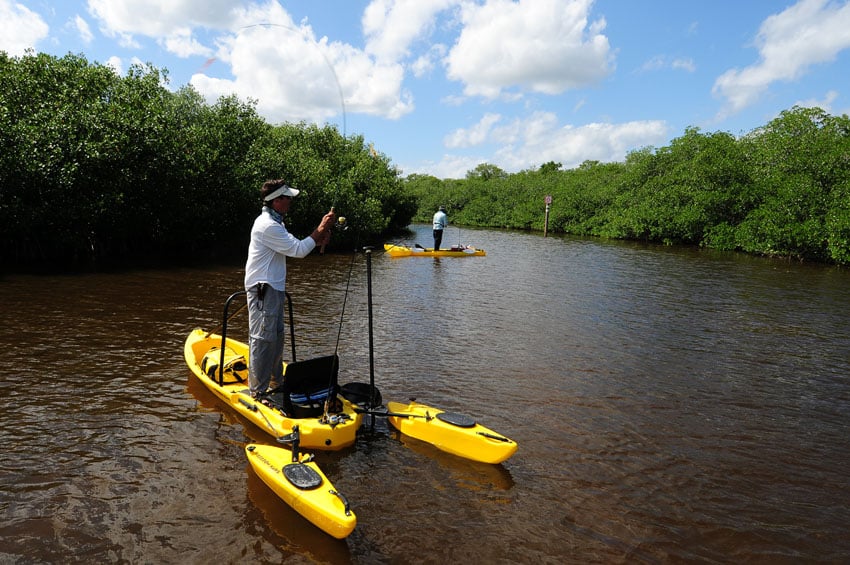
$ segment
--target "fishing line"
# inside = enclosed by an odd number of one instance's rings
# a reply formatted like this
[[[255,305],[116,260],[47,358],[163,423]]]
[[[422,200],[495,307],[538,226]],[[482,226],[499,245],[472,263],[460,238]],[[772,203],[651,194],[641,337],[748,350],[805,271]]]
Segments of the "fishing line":
[[[330,60],[326,55],[320,44],[310,37],[302,28],[296,29],[283,24],[267,22],[252,24],[240,28],[240,31],[253,28],[260,27],[264,28],[277,27],[291,31],[297,34],[303,38],[305,42],[310,43],[316,48],[316,52],[321,56],[332,76],[337,89],[341,109],[342,121],[342,134],[343,146],[345,146],[347,141],[347,115],[344,97],[344,93],[334,67]],[[331,211],[334,211],[339,199],[340,188],[337,180],[332,199],[331,207]],[[321,245],[320,254],[324,254],[325,245]],[[338,225],[344,223],[344,217],[340,217]],[[350,181],[351,170],[349,169],[348,175]]]
[[[333,65],[319,44],[302,29],[295,29],[287,25],[268,22],[262,22],[241,27],[240,31],[256,28],[269,28],[273,27],[285,29],[301,36],[307,43],[311,43],[321,56],[330,72],[336,86],[341,110],[342,122],[342,131],[343,149],[347,143],[347,115],[343,90],[337,74]],[[360,230],[356,230],[354,252],[351,260],[339,319],[337,335],[334,350],[334,357],[338,355],[348,295],[349,295],[352,276],[360,234]],[[329,414],[329,408],[334,378],[334,371],[332,368],[327,389],[329,393],[324,405],[323,421],[330,421]],[[335,210],[340,194],[340,188],[337,180],[331,204],[331,210]],[[340,216],[334,227],[344,230],[348,228],[344,217]],[[372,147],[371,153],[374,158],[376,155]],[[351,175],[351,168],[348,172],[349,182]]]
[[[347,117],[343,91],[334,68],[331,62],[320,47],[319,43],[310,37],[301,29],[296,29],[283,24],[266,22],[259,23],[243,26],[239,31],[260,27],[264,28],[277,27],[291,31],[301,36],[306,42],[311,43],[316,47],[316,51],[321,55],[327,67],[330,71],[337,89],[342,112],[342,136],[344,140],[346,136]]]

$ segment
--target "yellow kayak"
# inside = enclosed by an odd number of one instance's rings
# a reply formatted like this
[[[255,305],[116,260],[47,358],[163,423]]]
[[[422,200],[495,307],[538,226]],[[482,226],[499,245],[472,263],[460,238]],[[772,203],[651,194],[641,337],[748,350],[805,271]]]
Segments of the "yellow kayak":
[[[334,537],[340,539],[347,537],[356,527],[356,517],[344,496],[339,493],[310,456],[302,453],[297,455],[297,462],[293,462],[293,452],[288,449],[269,445],[249,444],[245,449],[248,460],[259,477],[285,502],[301,515],[322,530]]]
[[[414,247],[392,244],[384,244],[384,248],[387,254],[393,257],[408,257],[412,256],[435,257],[457,257],[480,256],[486,256],[485,250],[469,246],[453,246],[436,251],[432,248]]]
[[[202,329],[195,329],[189,334],[184,345],[184,356],[187,364],[198,379],[210,390],[236,411],[276,438],[292,433],[294,427],[299,426],[301,446],[306,449],[338,450],[354,444],[356,433],[362,422],[362,415],[355,412],[355,406],[343,397],[334,394],[327,415],[324,410],[324,402],[311,402],[309,398],[299,398],[295,395],[289,395],[289,403],[285,406],[282,393],[269,399],[274,406],[267,406],[251,398],[248,386],[248,344],[229,338],[226,340],[223,375],[219,370],[221,363],[221,336],[217,334],[206,334]],[[325,366],[327,357],[285,365],[284,374],[291,375],[290,381],[296,381],[295,374],[315,366],[316,361]],[[326,367],[315,374],[317,378],[326,383],[329,377]]]
[[[431,444],[446,452],[476,461],[496,464],[505,461],[515,453],[518,446],[514,441],[483,426],[467,416],[448,412],[412,401],[406,404],[391,401],[386,404],[388,421],[403,434]]]

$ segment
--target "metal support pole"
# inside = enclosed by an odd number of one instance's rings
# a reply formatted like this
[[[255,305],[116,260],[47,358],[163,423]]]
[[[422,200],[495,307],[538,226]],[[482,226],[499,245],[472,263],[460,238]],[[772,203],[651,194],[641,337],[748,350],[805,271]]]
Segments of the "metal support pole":
[[[372,286],[371,261],[372,256],[371,251],[371,247],[365,247],[366,256],[367,276],[367,293],[368,315],[369,360],[370,374],[370,401],[369,405],[370,409],[375,407],[374,363],[373,324]]]

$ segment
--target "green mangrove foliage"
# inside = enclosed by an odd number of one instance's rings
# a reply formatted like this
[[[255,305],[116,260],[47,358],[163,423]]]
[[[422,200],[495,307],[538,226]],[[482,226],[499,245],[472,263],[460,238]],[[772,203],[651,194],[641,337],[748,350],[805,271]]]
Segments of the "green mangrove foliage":
[[[110,68],[71,54],[61,58],[38,53],[12,59],[0,51],[0,255],[5,269],[36,266],[58,268],[168,258],[179,259],[231,249],[246,250],[250,227],[259,210],[259,188],[266,178],[283,178],[306,192],[291,212],[287,224],[294,233],[306,236],[330,205],[346,215],[354,228],[335,236],[330,247],[368,241],[408,225],[415,211],[415,199],[404,191],[399,176],[386,157],[366,148],[362,137],[345,138],[335,128],[296,124],[270,125],[257,114],[255,105],[228,96],[211,105],[189,86],[174,92],[167,90],[167,73],[150,66],[135,66],[122,78]]]
[[[545,195],[553,196],[548,229],[553,232],[689,245],[838,264],[850,264],[850,118],[830,116],[821,109],[795,107],[780,114],[774,121],[739,138],[724,132],[706,133],[692,127],[664,148],[646,148],[630,153],[623,163],[586,162],[574,170],[562,170],[560,164],[549,162],[537,169],[508,175],[492,165],[482,164],[461,180],[442,180],[426,175],[410,175],[404,181],[407,190],[418,199],[419,211],[413,220],[427,223],[437,206],[446,204],[452,224],[532,230],[543,230]]]
[[[16,59],[0,53],[0,259],[5,269],[41,265],[50,268],[194,256],[232,250],[244,253],[250,226],[259,209],[258,189],[266,178],[283,178],[304,191],[286,222],[296,235],[306,235],[330,206],[346,216],[353,229],[335,235],[331,247],[345,248],[374,241],[405,228],[411,220],[428,222],[439,205],[447,206],[452,224],[542,231],[545,195],[554,197],[549,219],[550,232],[690,245],[839,264],[850,264],[850,118],[831,116],[820,109],[793,107],[766,125],[740,137],[690,128],[666,147],[637,149],[619,164],[588,161],[569,171],[554,161],[513,175],[485,162],[469,172],[465,179],[439,179],[425,174],[401,178],[387,157],[366,145],[362,136],[342,136],[335,127],[300,124],[270,125],[256,113],[255,104],[227,96],[210,105],[189,86],[173,92],[167,89],[168,74],[151,66],[134,66],[123,78],[107,67],[70,54],[62,58],[32,53]]]

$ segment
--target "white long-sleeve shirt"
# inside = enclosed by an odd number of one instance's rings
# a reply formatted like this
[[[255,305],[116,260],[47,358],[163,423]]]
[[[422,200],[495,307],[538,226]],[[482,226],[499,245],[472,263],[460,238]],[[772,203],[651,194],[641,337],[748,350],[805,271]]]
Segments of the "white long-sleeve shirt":
[[[262,213],[256,218],[251,231],[251,238],[245,270],[245,286],[246,290],[259,283],[267,283],[277,290],[285,292],[286,270],[286,257],[304,258],[316,247],[316,242],[310,237],[300,240],[288,232],[283,222],[277,222],[273,217],[268,208],[264,207]]]
[[[433,220],[433,230],[441,230],[446,228],[448,224],[447,218],[447,214],[443,211],[439,211],[434,214]]]

